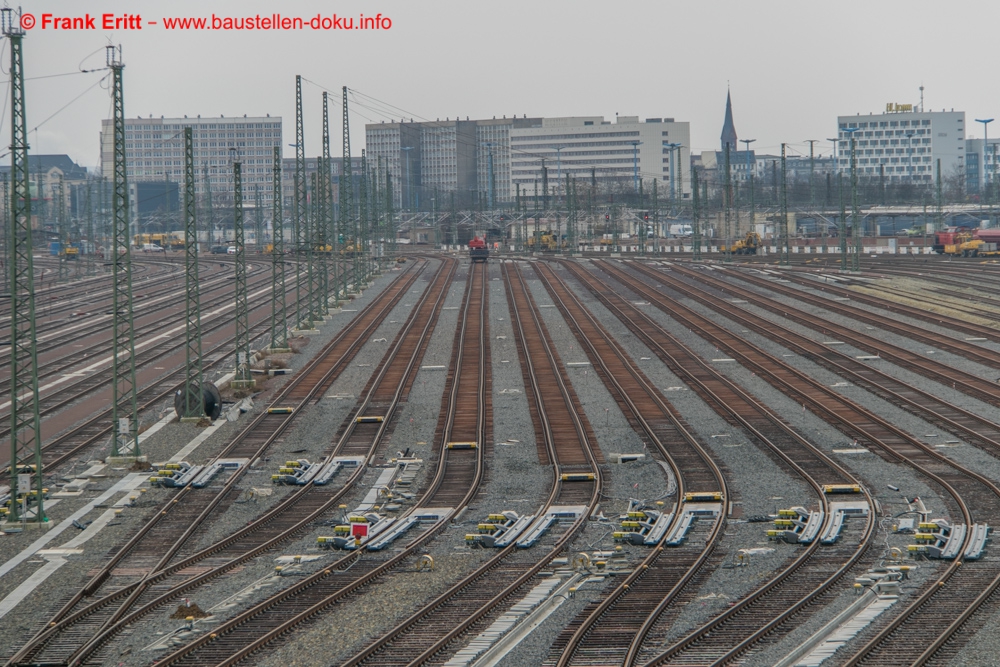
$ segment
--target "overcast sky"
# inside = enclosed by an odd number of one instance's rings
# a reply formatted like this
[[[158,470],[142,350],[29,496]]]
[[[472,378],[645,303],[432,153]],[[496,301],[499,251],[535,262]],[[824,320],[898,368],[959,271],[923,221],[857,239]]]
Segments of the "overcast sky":
[[[838,114],[880,112],[888,102],[917,104],[920,84],[925,85],[925,108],[966,111],[968,132],[981,132],[972,119],[1000,115],[1000,93],[988,72],[995,71],[992,29],[1000,18],[1000,3],[990,0],[971,2],[863,0],[812,1],[720,0],[616,2],[576,1],[428,2],[377,0],[366,2],[262,1],[168,1],[63,0],[23,5],[36,21],[24,40],[28,127],[32,153],[65,153],[86,166],[98,165],[100,121],[111,114],[106,72],[74,73],[104,67],[105,44],[123,45],[126,116],[283,116],[286,156],[294,139],[294,76],[302,74],[307,154],[320,152],[322,89],[333,91],[332,154],[340,156],[340,88],[345,85],[359,93],[351,102],[352,150],[356,155],[364,145],[364,123],[386,119],[487,118],[507,116],[633,115],[690,121],[693,151],[715,149],[719,143],[727,85],[731,87],[738,138],[756,139],[755,150],[777,154],[781,141],[807,155],[806,139],[821,139],[816,151],[829,152]],[[164,17],[270,16],[277,11],[287,17],[386,15],[392,22],[388,31],[279,30],[229,31],[165,30]],[[43,14],[71,17],[91,14],[97,30],[58,31],[42,27]],[[141,14],[142,30],[101,30],[101,14]],[[9,144],[9,88],[1,127],[3,145]],[[3,42],[3,69],[9,71],[9,45]]]

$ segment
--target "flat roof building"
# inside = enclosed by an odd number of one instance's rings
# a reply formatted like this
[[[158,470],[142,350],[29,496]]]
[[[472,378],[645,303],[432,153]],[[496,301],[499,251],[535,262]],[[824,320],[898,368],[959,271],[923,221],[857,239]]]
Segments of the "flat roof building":
[[[478,200],[489,200],[491,189],[490,159],[492,154],[492,194],[495,204],[512,201],[514,195],[510,190],[510,131],[515,128],[531,126],[542,121],[537,118],[502,118],[467,120],[451,119],[421,122],[380,122],[366,125],[366,156],[374,164],[380,156],[397,186],[394,190],[397,207],[409,210],[441,209],[450,206],[452,192],[456,197],[456,205],[463,207],[472,206]],[[441,201],[431,202],[436,192]]]
[[[613,124],[600,116],[544,118],[530,127],[513,128],[510,132],[511,190],[515,191],[519,185],[522,193],[532,197],[543,181],[542,166],[547,168],[550,191],[564,192],[566,174],[578,181],[590,182],[593,175],[600,187],[619,187],[631,192],[637,178],[647,183],[651,180],[657,181],[661,192],[667,197],[674,186],[679,198],[688,198],[690,194],[690,176],[685,168],[677,166],[690,164],[690,128],[688,122],[675,122],[673,118],[648,118],[641,123],[638,116],[618,116]],[[679,164],[676,151],[666,144],[680,144]]]
[[[838,117],[838,170],[849,174],[851,166],[851,129],[855,128],[855,155],[859,179],[870,179],[883,176],[889,184],[904,182],[931,185],[935,178],[937,160],[941,160],[942,173],[966,168],[965,113],[952,111],[914,111],[912,105],[886,105],[892,110],[886,113]]]
[[[213,195],[231,192],[232,174],[230,148],[235,148],[242,158],[244,191],[252,194],[254,186],[259,186],[264,201],[271,202],[271,168],[274,146],[282,146],[282,117],[236,117],[198,118],[126,118],[125,123],[125,142],[127,177],[128,181],[170,181],[179,183],[183,181],[184,157],[183,128],[193,128],[196,194],[202,195],[204,191],[206,168]],[[109,180],[113,178],[113,136],[111,120],[102,120],[100,137],[101,147],[101,174]]]

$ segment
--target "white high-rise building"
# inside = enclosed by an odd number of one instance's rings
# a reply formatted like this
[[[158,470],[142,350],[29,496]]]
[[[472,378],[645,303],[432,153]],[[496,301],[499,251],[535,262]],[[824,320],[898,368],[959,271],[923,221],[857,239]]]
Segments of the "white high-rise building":
[[[127,178],[130,182],[157,181],[183,182],[184,158],[183,129],[192,127],[196,191],[200,195],[204,191],[205,169],[213,194],[231,192],[232,185],[231,148],[236,148],[243,163],[242,171],[245,196],[251,196],[255,186],[259,187],[263,201],[271,202],[273,146],[282,146],[282,117],[242,117],[211,118],[126,118],[125,123],[125,142]],[[113,136],[111,120],[103,120],[101,128],[101,170],[104,177],[113,179]]]
[[[510,191],[514,193],[519,185],[522,195],[534,196],[536,187],[540,189],[543,178],[542,165],[547,168],[550,193],[564,194],[566,174],[580,183],[589,184],[592,177],[598,181],[599,192],[604,187],[616,187],[631,191],[640,179],[648,190],[651,180],[656,180],[662,200],[668,198],[673,188],[678,199],[690,198],[690,127],[688,122],[675,122],[673,118],[648,118],[642,123],[637,116],[618,116],[613,124],[602,117],[577,117],[543,118],[531,127],[511,128],[510,133]],[[679,160],[677,149],[669,144],[679,144]]]
[[[366,125],[366,147],[368,160],[373,163],[381,157],[393,180],[396,206],[409,210],[446,209],[454,196],[457,207],[475,206],[477,202],[487,202],[492,194],[495,206],[512,201],[514,194],[510,189],[510,133],[513,128],[531,126],[542,121],[537,118],[502,118],[467,120],[451,119],[421,122],[381,122]],[[492,182],[490,165],[492,154]],[[439,201],[431,201],[436,195]]]
[[[854,127],[855,155],[858,176],[862,179],[884,178],[889,183],[909,182],[929,185],[934,182],[937,160],[941,160],[942,175],[958,169],[965,170],[966,129],[964,112],[947,111],[913,111],[912,105],[886,105],[893,110],[886,113],[838,117],[838,169],[845,174],[851,172],[851,131]]]

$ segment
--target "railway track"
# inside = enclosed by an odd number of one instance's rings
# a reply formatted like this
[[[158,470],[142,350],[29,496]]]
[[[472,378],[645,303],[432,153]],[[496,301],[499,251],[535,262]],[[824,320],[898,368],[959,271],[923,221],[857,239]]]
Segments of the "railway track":
[[[43,444],[43,465],[50,470],[92,447],[101,444],[110,432],[110,408],[104,408],[89,416],[69,429],[58,434]],[[137,394],[139,414],[161,405],[172,403],[174,393],[183,386],[185,369],[180,368],[157,378],[152,382],[139,387]],[[231,341],[224,340],[211,348],[203,351],[203,374],[211,370],[225,367],[231,360],[232,354]],[[269,318],[258,315],[257,321],[251,324],[250,340],[254,341],[267,334],[270,329]],[[79,397],[71,396],[59,404],[64,407],[76,404]]]
[[[59,283],[51,278],[47,280],[48,288],[42,285],[40,271],[44,270],[51,273],[55,264],[36,260],[35,292],[37,316],[42,317],[41,304],[45,303],[45,309],[58,308],[76,305],[82,299],[94,296],[106,297],[110,293],[109,274],[101,274],[94,276],[88,276],[65,283]],[[142,262],[133,264],[134,275],[142,279],[140,283],[141,287],[152,286],[172,280],[181,275],[171,264]],[[0,328],[9,327],[10,317],[10,304],[5,299],[0,305]]]
[[[939,487],[948,514],[969,526],[976,522],[994,525],[1000,518],[1000,489],[989,479],[948,459],[860,405],[837,394],[829,388],[760,349],[738,338],[679,302],[648,287],[643,281],[630,280],[627,272],[602,261],[601,266],[612,275],[625,281],[631,289],[670,314],[673,318],[691,329],[800,404],[807,406],[816,414],[845,434],[855,436],[866,446],[876,448],[888,459],[911,466]],[[956,614],[943,610],[974,609],[983,603],[1000,584],[1000,564],[989,560],[967,561],[960,557],[951,563],[933,585],[929,585],[915,601],[899,614],[891,630],[883,631],[852,659],[856,663],[864,659],[879,664],[912,664],[926,649],[955,635],[943,618],[957,619]],[[647,664],[666,664],[676,658],[674,646]],[[973,538],[970,530],[961,547],[963,553]],[[982,579],[990,583],[982,587]],[[934,597],[935,604],[927,604]]]
[[[1000,330],[991,327],[970,323],[957,318],[902,304],[897,303],[856,291],[825,284],[792,275],[789,279],[799,284],[832,295],[827,297],[790,287],[773,278],[765,279],[746,271],[740,271],[738,275],[742,282],[766,289],[770,293],[777,293],[822,308],[831,313],[869,324],[873,324],[892,333],[929,345],[995,368],[1000,368],[1000,364],[982,346],[973,344],[969,341],[933,332],[923,327],[905,324],[875,314],[869,309],[852,305],[834,299],[846,299],[922,321],[932,321],[937,325],[973,338],[1000,342]],[[723,269],[722,274],[733,275],[732,271]],[[684,272],[688,267],[677,267]]]
[[[459,497],[463,506],[475,492],[482,475],[481,448],[448,449],[447,444],[456,434],[450,425],[460,424],[458,433],[467,433],[469,428],[479,429],[477,443],[487,433],[486,412],[480,409],[488,398],[480,392],[485,389],[486,375],[469,371],[477,390],[470,397],[467,383],[464,391],[459,391],[458,381],[450,383],[444,412],[452,417],[438,444],[442,452],[437,471],[426,492],[412,512],[428,512],[430,507],[444,509],[439,520],[399,552],[390,556],[379,551],[360,558],[365,549],[358,549],[334,564],[260,603],[217,627],[210,636],[202,637],[160,659],[159,664],[206,665],[233,664],[317,616],[326,608],[370,585],[413,556],[423,544],[445,526],[456,507],[444,508],[432,504]],[[474,359],[465,359],[466,370],[482,368],[488,346],[484,268],[476,269],[468,282],[462,318],[454,350],[460,368],[466,351],[476,349]],[[474,464],[473,477],[468,477],[469,467],[457,459],[448,466],[445,452],[471,452]],[[469,401],[476,405],[478,414],[473,418],[454,419],[459,411],[469,407]],[[471,333],[465,330],[470,321],[479,323]]]
[[[735,426],[744,429],[778,464],[806,481],[816,494],[816,503],[830,521],[833,515],[821,487],[825,484],[859,483],[853,475],[812,445],[775,414],[711,368],[631,302],[612,292],[607,286],[583,269],[570,265],[571,273],[581,282],[683,380],[722,416]],[[787,621],[797,614],[796,622],[800,624],[808,614],[808,604],[842,578],[865,554],[871,542],[875,523],[870,515],[863,530],[851,531],[851,540],[845,538],[832,546],[821,547],[818,538],[763,588],[739,602],[724,614],[687,636],[684,647],[697,663],[728,659],[750,648],[762,637],[783,635],[791,629]],[[569,661],[564,658],[559,664],[608,664],[600,659],[612,655],[611,664],[634,664],[650,654],[647,645],[655,645],[667,636],[679,610],[674,597],[665,597],[650,608],[624,643],[623,655],[614,655],[611,648],[595,642],[595,661]]]
[[[153,585],[136,601],[131,612],[93,637],[77,654],[77,660],[101,665],[111,659],[109,644],[115,635],[179,596],[189,594],[246,562],[297,536],[340,505],[365,474],[365,466],[359,466],[340,487],[319,487],[309,482],[249,524],[222,540],[191,555],[175,559],[152,578]],[[457,266],[457,262],[445,261],[396,336],[352,411],[342,423],[332,447],[324,458],[357,456],[364,460],[372,460],[396,414],[396,410],[415,376]],[[381,422],[374,423],[361,419],[374,411],[384,418]],[[203,572],[192,575],[188,569],[199,563]]]
[[[69,373],[64,372],[79,366],[80,359],[75,359],[46,370],[40,381],[50,380],[49,386],[59,386],[49,391],[40,392],[40,412],[44,429],[48,429],[47,421],[61,415],[65,409],[98,392],[105,391],[110,392],[110,382],[112,371],[110,351],[102,346],[96,350],[96,354],[108,353],[108,357],[95,359],[88,367],[92,371],[79,370]],[[147,372],[169,355],[183,350],[185,346],[182,325],[173,317],[176,326],[165,334],[156,324],[145,328],[149,334],[159,330],[159,334],[137,343],[135,357],[137,374]],[[227,316],[230,309],[221,304],[232,301],[232,295],[214,299],[221,311],[216,317],[204,319],[201,331],[203,339],[232,326],[232,320]],[[258,325],[255,338],[270,329],[259,324],[268,322],[269,302],[259,301],[250,310],[250,315],[255,317]],[[9,437],[9,427],[0,427],[0,441]],[[183,367],[170,375],[171,378],[183,378],[184,372]],[[224,344],[214,347],[218,351],[224,349]],[[5,407],[0,413],[0,418],[8,411]],[[100,363],[101,368],[93,368]]]
[[[840,352],[835,347],[814,341],[725,300],[708,289],[725,290],[732,284],[707,275],[691,275],[689,280],[680,280],[661,272],[653,272],[645,267],[637,267],[643,274],[664,282],[675,292],[715,310],[735,322],[768,338],[792,351],[869,390],[890,402],[994,455],[1000,455],[1000,425],[973,412],[954,405],[926,391],[906,383],[851,355]]]
[[[779,315],[787,320],[821,332],[840,342],[849,344],[942,384],[952,384],[954,388],[968,395],[995,406],[1000,406],[1000,397],[995,383],[935,361],[900,346],[886,343],[862,334],[827,318],[811,315],[747,289],[729,283],[726,287],[727,294]],[[943,335],[928,332],[930,336],[926,343],[958,354],[955,340]],[[670,282],[670,276],[665,273],[636,265],[636,269],[656,278],[660,284]],[[899,326],[867,313],[864,318],[874,326],[885,328]],[[978,358],[988,357],[991,353],[976,346],[975,353]],[[681,273],[690,276],[700,276],[701,272],[692,272],[688,269],[677,267]],[[829,300],[816,297],[819,306],[825,308]],[[995,366],[999,363],[993,358],[986,365]],[[906,328],[901,334],[912,329]],[[920,333],[911,335],[916,338]]]
[[[344,663],[345,667],[360,665],[413,665],[445,661],[516,602],[538,574],[561,550],[577,532],[596,505],[600,483],[597,461],[592,454],[592,436],[575,394],[571,389],[529,293],[519,275],[504,266],[503,271],[517,342],[529,348],[522,371],[534,405],[548,460],[555,462],[552,489],[542,511],[557,505],[584,503],[585,508],[569,526],[544,546],[537,544],[532,548],[544,550],[533,565],[515,557],[517,547],[512,544],[500,550],[498,554],[363,651]],[[570,469],[580,472],[583,458],[595,473],[592,481],[566,482],[560,472]]]
[[[106,333],[111,328],[112,315],[109,304],[77,305],[75,310],[67,316],[49,322],[49,327],[43,327],[45,320],[38,322],[37,346],[40,380],[69,369],[79,363],[83,352],[93,355],[110,353],[111,346]],[[183,287],[171,286],[169,294],[154,291],[151,295],[134,297],[137,303],[134,311],[135,331],[137,340],[183,321]],[[206,311],[232,301],[233,296],[227,276],[204,281],[202,288],[202,306]],[[9,350],[0,352],[0,362],[3,366],[0,382],[8,379]],[[250,287],[255,290],[266,284],[262,279]],[[72,349],[83,345],[87,349]],[[179,300],[181,309],[176,311]],[[93,339],[95,345],[87,345]]]
[[[534,263],[535,270],[597,371],[636,431],[670,466],[677,481],[676,498],[683,498],[685,493],[720,491],[727,502],[730,496],[723,472],[690,432],[689,427],[607,332],[543,263]],[[551,648],[549,661],[560,665],[621,664],[631,639],[655,607],[678,594],[707,562],[721,538],[724,521],[721,515],[706,529],[704,541],[693,539],[667,553],[661,544],[651,549],[649,555],[598,603],[590,605],[582,617],[570,624]],[[675,504],[673,513],[680,518],[679,504]]]
[[[78,664],[81,639],[88,640],[95,635],[94,626],[100,631],[120,620],[158,579],[160,574],[205,521],[219,513],[236,498],[235,486],[249,466],[242,466],[226,483],[202,493],[186,486],[170,500],[49,620],[47,628],[16,653],[8,664],[35,664],[48,651],[55,655],[45,660]],[[292,412],[262,411],[216,458],[234,458],[255,461],[290,428],[301,408],[321,397],[340,371],[351,359],[415,281],[421,270],[411,270],[404,280],[399,278],[347,327],[276,396],[274,404],[284,407],[291,401]],[[86,604],[85,599],[95,597],[100,590],[103,594],[94,604]],[[116,569],[122,576],[114,576]]]

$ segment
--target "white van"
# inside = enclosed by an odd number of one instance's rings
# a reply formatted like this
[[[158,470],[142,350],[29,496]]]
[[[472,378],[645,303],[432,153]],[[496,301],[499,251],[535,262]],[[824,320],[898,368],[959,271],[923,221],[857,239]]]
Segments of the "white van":
[[[154,244],[143,244],[142,248],[142,252],[146,253],[153,252],[165,252],[164,248],[158,245]]]

